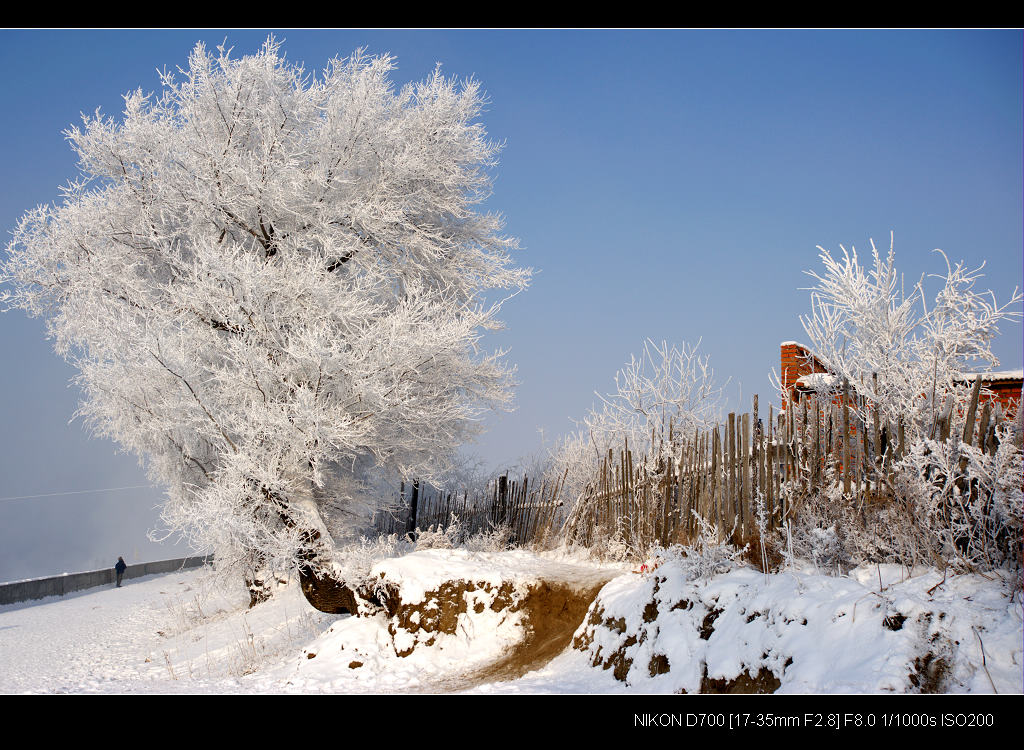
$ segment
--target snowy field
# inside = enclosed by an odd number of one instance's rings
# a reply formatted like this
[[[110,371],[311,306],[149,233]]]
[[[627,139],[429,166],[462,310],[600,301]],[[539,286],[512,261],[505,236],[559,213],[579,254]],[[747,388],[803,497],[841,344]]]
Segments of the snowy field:
[[[130,580],[120,589],[111,587],[0,608],[0,693],[179,693],[202,694],[311,693],[654,694],[695,691],[702,677],[724,680],[765,669],[782,677],[778,693],[913,693],[925,674],[907,681],[916,660],[929,653],[944,660],[945,693],[1022,693],[1022,614],[1018,583],[1008,578],[968,576],[947,579],[931,570],[911,576],[894,566],[860,570],[844,578],[792,571],[768,577],[744,567],[705,581],[691,581],[681,560],[664,560],[658,568],[642,572],[518,553],[469,554],[464,550],[428,550],[380,562],[373,573],[401,586],[404,604],[430,607],[428,593],[449,580],[479,581],[480,588],[462,593],[468,605],[452,633],[426,639],[423,631],[395,629],[396,619],[324,615],[311,609],[294,583],[281,583],[272,599],[250,610],[243,590],[229,595],[212,587],[205,571],[195,570]],[[523,674],[489,673],[488,668],[514,649],[522,634],[522,611],[494,609],[498,588],[485,591],[481,586],[505,582],[517,590],[540,579],[569,581],[601,591],[570,646]]]
[[[536,673],[506,685],[467,684],[459,674],[500,656],[508,639],[465,637],[440,649],[418,651],[409,658],[397,658],[379,619],[329,615],[311,609],[294,583],[280,587],[271,600],[249,611],[247,594],[227,595],[210,586],[202,570],[131,579],[120,588],[97,588],[71,595],[0,607],[0,693],[121,693],[256,694],[296,693],[497,692],[562,693],[625,692],[628,688],[601,671],[591,669],[584,654],[571,651]],[[307,655],[333,645],[343,650],[342,640],[350,653],[375,654],[362,669],[352,669],[344,655],[312,661]]]

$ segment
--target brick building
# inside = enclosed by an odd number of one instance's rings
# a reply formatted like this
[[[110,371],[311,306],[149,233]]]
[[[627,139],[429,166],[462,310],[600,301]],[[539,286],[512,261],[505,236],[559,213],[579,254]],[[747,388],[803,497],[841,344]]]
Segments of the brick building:
[[[782,386],[784,403],[799,401],[800,393],[812,391],[815,377],[832,377],[827,365],[812,355],[806,347],[796,341],[785,341],[780,346],[781,373],[780,380]],[[1008,418],[1015,415],[1021,400],[1024,377],[1024,369],[984,373],[965,373],[965,380],[971,383],[978,374],[983,375],[983,390],[981,401],[997,401],[1002,405],[1004,415]]]

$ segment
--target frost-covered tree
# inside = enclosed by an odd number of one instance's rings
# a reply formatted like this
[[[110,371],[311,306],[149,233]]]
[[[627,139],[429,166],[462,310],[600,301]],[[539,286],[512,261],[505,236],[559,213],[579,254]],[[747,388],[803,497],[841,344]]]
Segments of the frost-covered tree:
[[[992,347],[1004,323],[1020,320],[1021,294],[1017,288],[1002,305],[992,292],[978,289],[982,269],[951,263],[943,252],[945,270],[931,276],[938,288],[930,303],[924,276],[908,290],[896,268],[892,244],[884,257],[871,242],[872,266],[862,266],[854,248],[838,257],[819,247],[824,270],[807,272],[816,281],[811,290],[811,314],[802,320],[812,354],[831,372],[812,379],[819,400],[825,404],[839,396],[844,379],[859,436],[869,432],[876,415],[882,428],[890,427],[888,446],[899,433],[904,439],[898,452],[888,453],[869,480],[888,494],[890,501],[870,507],[852,501],[839,482],[799,500],[799,509],[786,531],[790,548],[829,567],[884,561],[949,565],[968,570],[1020,564],[1021,498],[1021,457],[1018,428],[1011,422],[996,427],[998,449],[977,447],[972,431],[977,423],[969,404],[977,378],[969,373],[1000,366]]]
[[[601,404],[584,419],[585,428],[600,443],[606,444],[627,438],[636,449],[648,451],[677,440],[682,435],[691,435],[695,429],[707,427],[716,422],[719,416],[723,386],[716,383],[709,356],[700,354],[700,340],[694,345],[671,346],[663,341],[659,345],[647,338],[639,357],[635,355],[615,375],[615,390],[605,395],[598,394]]]
[[[926,295],[924,277],[908,291],[896,268],[893,246],[884,258],[871,241],[872,267],[862,267],[854,247],[849,251],[841,246],[841,259],[818,247],[824,270],[806,272],[816,281],[811,290],[811,315],[801,318],[813,355],[828,367],[834,377],[815,381],[826,398],[834,397],[844,379],[863,396],[864,418],[870,419],[868,412],[877,409],[883,421],[904,421],[910,441],[928,433],[937,415],[967,401],[971,386],[970,372],[1000,366],[992,347],[1002,322],[1020,320],[1021,293],[1016,288],[1004,305],[998,303],[993,292],[976,289],[983,266],[971,270],[962,263],[952,264],[941,250],[946,272],[932,275],[940,286],[931,305]]]
[[[575,500],[594,477],[601,461],[609,450],[618,450],[628,443],[630,450],[642,455],[662,450],[671,455],[684,437],[691,437],[696,429],[704,429],[716,423],[720,416],[723,387],[716,382],[709,356],[700,353],[700,342],[694,345],[671,346],[666,342],[657,343],[647,339],[639,356],[635,355],[615,374],[615,389],[607,394],[596,393],[600,401],[579,424],[579,429],[563,439],[554,452],[550,471],[554,479],[565,475],[565,488],[570,500]]]
[[[21,219],[0,269],[7,305],[44,318],[58,351],[77,366],[84,399],[80,412],[93,428],[144,459],[152,477],[168,487],[163,519],[200,547],[212,547],[223,570],[298,569],[308,599],[320,609],[337,609],[339,590],[331,576],[332,534],[359,519],[366,481],[382,472],[428,478],[449,468],[457,446],[477,433],[481,411],[510,403],[511,371],[500,354],[481,351],[480,336],[496,326],[500,301],[526,287],[530,273],[511,264],[516,241],[501,234],[502,218],[482,212],[498,150],[478,121],[484,101],[478,82],[450,80],[436,71],[422,82],[395,88],[389,78],[394,59],[357,52],[313,76],[284,59],[277,42],[270,38],[256,54],[240,58],[196,46],[185,69],[162,73],[160,94],[128,93],[121,121],[95,114],[65,133],[79,158],[80,176],[65,186],[61,203],[31,210]]]

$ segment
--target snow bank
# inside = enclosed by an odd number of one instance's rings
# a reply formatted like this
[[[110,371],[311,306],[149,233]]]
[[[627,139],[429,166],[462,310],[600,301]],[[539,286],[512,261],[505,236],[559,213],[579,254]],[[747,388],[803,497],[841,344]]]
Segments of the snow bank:
[[[751,569],[738,569],[706,581],[690,580],[686,561],[676,557],[649,573],[624,575],[605,586],[573,640],[573,646],[586,655],[593,667],[605,669],[633,689],[654,693],[687,692],[874,693],[895,692],[1022,692],[1022,622],[1018,586],[1010,577],[960,576],[944,580],[935,570],[908,578],[895,566],[855,570],[849,577],[830,577],[801,571],[767,576]]]
[[[541,650],[525,648],[534,633],[548,638],[557,629],[565,630],[563,649],[601,585],[616,573],[596,566],[569,564],[523,551],[486,553],[457,549],[431,549],[381,561],[371,569],[375,595],[384,609],[371,617],[341,618],[305,649],[285,680],[288,689],[379,692],[463,689],[482,680],[485,672],[500,677],[516,676],[535,654],[545,655]],[[573,608],[574,592],[578,592],[585,602]]]

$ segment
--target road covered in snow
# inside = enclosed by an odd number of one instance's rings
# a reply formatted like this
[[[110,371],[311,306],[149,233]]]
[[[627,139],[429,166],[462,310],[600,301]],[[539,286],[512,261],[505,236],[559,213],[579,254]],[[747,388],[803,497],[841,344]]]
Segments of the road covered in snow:
[[[133,692],[150,683],[157,691],[172,687],[160,683],[162,629],[165,633],[173,619],[172,608],[192,594],[201,574],[189,571],[175,574],[150,576],[128,581],[120,589],[113,586],[86,590],[65,596],[10,605],[0,608],[0,688],[6,693],[28,693]]]

